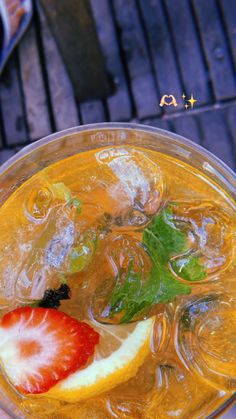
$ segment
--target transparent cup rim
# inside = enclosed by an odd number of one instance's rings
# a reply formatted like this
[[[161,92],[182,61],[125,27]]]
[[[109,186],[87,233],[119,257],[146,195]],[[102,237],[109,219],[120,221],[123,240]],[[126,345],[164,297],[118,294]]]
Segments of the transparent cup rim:
[[[236,181],[236,173],[222,161],[222,160],[200,145],[184,137],[166,130],[159,128],[141,124],[121,122],[108,122],[103,123],[97,123],[77,126],[53,133],[26,146],[0,166],[0,176],[15,163],[22,158],[30,154],[34,151],[48,144],[70,135],[72,135],[86,131],[105,129],[118,129],[142,131],[142,132],[157,134],[168,137],[177,143],[184,147],[188,147],[197,152],[203,157],[205,157],[208,162],[213,164],[218,171],[226,178],[224,179],[232,184]]]

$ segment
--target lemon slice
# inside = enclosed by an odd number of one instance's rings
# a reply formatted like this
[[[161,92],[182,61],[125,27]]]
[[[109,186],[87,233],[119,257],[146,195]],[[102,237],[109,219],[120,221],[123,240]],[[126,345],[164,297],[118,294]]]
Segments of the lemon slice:
[[[101,343],[98,345],[93,362],[83,369],[77,371],[58,383],[46,393],[41,394],[41,396],[51,397],[69,402],[75,402],[89,398],[111,389],[134,376],[150,351],[150,343],[154,321],[155,319],[151,318],[137,324],[114,326],[105,326],[95,327],[101,335]],[[113,346],[116,345],[116,349],[112,351]]]

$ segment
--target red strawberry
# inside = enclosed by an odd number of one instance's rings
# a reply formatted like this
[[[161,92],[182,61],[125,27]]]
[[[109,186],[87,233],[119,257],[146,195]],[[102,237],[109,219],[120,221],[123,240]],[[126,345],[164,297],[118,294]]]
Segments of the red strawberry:
[[[95,346],[99,342],[99,337],[98,333],[85,323],[78,321],[62,312],[53,309],[22,307],[14,310],[5,315],[0,321],[0,360],[9,379],[12,383],[20,392],[34,394],[48,391],[55,384],[86,364],[89,357],[94,354]]]

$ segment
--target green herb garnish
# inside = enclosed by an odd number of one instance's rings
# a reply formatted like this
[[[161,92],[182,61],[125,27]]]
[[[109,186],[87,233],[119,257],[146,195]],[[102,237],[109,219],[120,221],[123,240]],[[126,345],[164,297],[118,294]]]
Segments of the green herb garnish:
[[[58,199],[63,200],[67,203],[77,208],[77,212],[80,213],[81,211],[82,204],[79,198],[77,197],[72,196],[72,194],[70,190],[63,182],[58,182],[60,183],[55,183],[50,186],[50,188],[54,196]]]
[[[142,281],[140,274],[129,271],[122,286],[118,282],[113,291],[111,301],[110,315],[113,316],[120,312],[125,312],[119,323],[125,323],[135,319],[137,314],[145,314],[152,305],[159,303],[166,303],[172,301],[178,294],[188,294],[192,291],[189,286],[176,281],[172,274],[164,267],[158,266],[154,266],[147,279]]]
[[[165,208],[159,215],[155,216],[149,226],[144,229],[142,239],[143,244],[152,261],[153,266],[146,278],[142,278],[140,273],[134,272],[133,267],[133,261],[130,262],[126,276],[120,275],[113,290],[111,298],[109,316],[113,316],[119,313],[123,313],[120,322],[125,323],[136,319],[138,315],[147,313],[150,308],[155,304],[160,303],[167,303],[173,301],[176,296],[191,293],[191,287],[180,282],[174,277],[168,266],[171,257],[183,254],[189,249],[187,234],[178,228],[175,223],[173,214],[169,208]],[[205,278],[206,273],[198,258],[186,258],[187,262],[181,272],[181,276],[185,279],[196,281]],[[180,274],[180,269],[176,273]]]
[[[98,238],[95,232],[93,231],[88,231],[85,236],[81,239],[79,243],[71,249],[69,256],[69,272],[72,273],[76,273],[80,272],[86,268],[90,263],[92,259],[97,248],[98,242]]]
[[[150,225],[144,230],[143,235],[143,243],[146,245],[149,252],[151,251],[153,257],[165,263],[173,256],[184,253],[188,250],[188,243],[187,238],[185,233],[175,226],[174,219],[171,209],[167,207],[158,215],[154,217]],[[158,255],[156,252],[157,249]]]
[[[187,256],[189,257],[184,257],[179,259],[173,260],[171,263],[172,268],[177,275],[186,280],[191,281],[200,281],[206,278],[207,277],[207,273],[205,268],[201,263],[199,257],[193,256]]]
[[[79,198],[75,197],[73,197],[67,202],[71,205],[75,207],[76,207],[78,215],[80,213],[82,208],[82,204]]]
[[[58,182],[60,183],[55,183],[50,186],[50,188],[56,198],[63,200],[65,200],[67,203],[72,197],[71,192],[69,188],[62,182]]]
[[[128,270],[123,283],[121,277],[117,278],[117,283],[113,291],[111,301],[111,305],[110,314],[113,315],[125,310],[125,315],[121,318],[121,323],[124,323],[134,316],[138,312],[143,308],[145,308],[145,301],[140,300],[140,292],[142,292],[142,287],[141,274],[133,272],[133,260],[131,260],[129,264]]]

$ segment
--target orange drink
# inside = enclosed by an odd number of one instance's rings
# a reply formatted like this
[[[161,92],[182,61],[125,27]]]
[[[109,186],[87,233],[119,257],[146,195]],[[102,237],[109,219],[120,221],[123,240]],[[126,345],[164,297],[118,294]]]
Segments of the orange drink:
[[[236,216],[234,196],[235,184],[218,173],[211,156],[186,141],[173,136],[172,143],[167,133],[139,127],[108,126],[99,129],[91,127],[80,132],[64,134],[61,139],[56,137],[23,156],[23,165],[20,157],[9,167],[4,167],[0,179],[0,186],[4,192],[0,210],[0,350],[2,403],[19,417],[42,418],[112,418],[205,418],[234,395],[236,383],[236,271],[235,246]]]

